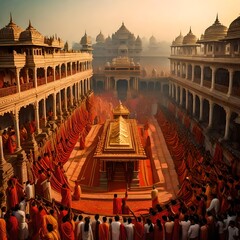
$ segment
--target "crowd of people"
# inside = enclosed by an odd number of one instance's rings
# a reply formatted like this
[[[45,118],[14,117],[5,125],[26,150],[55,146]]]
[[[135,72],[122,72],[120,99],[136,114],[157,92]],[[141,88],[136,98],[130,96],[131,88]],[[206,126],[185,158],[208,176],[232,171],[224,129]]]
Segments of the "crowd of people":
[[[179,179],[180,189],[177,198],[172,200],[168,204],[160,205],[158,201],[158,192],[155,186],[151,192],[152,202],[148,213],[141,215],[135,214],[128,206],[128,192],[122,200],[115,194],[113,200],[113,213],[111,217],[97,215],[90,217],[83,213],[79,214],[72,207],[72,200],[79,200],[81,196],[81,190],[78,181],[72,191],[65,173],[62,161],[56,161],[67,152],[66,148],[70,149],[67,131],[63,131],[56,143],[55,151],[58,149],[59,153],[53,151],[47,151],[35,161],[29,155],[28,172],[28,181],[22,186],[14,175],[8,181],[8,186],[6,190],[6,206],[2,206],[0,220],[0,239],[20,240],[27,239],[55,239],[72,240],[76,239],[87,240],[164,240],[210,240],[214,239],[225,240],[232,240],[239,239],[240,215],[240,179],[222,159],[213,159],[209,153],[199,146],[193,143],[191,139],[191,134],[187,133],[171,114],[159,109],[156,117],[162,130],[170,152],[172,156]],[[61,203],[56,203],[52,197],[51,188],[60,191],[61,197]]]

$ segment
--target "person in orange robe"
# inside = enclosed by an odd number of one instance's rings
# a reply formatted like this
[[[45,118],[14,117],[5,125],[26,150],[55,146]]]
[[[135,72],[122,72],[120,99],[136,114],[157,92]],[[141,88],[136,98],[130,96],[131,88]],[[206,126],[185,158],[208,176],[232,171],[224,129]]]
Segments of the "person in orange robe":
[[[3,240],[7,240],[7,234],[6,223],[4,219],[0,218],[0,239]]]
[[[130,213],[130,209],[128,205],[126,203],[125,199],[122,199],[122,205],[121,207],[122,211],[122,215],[123,214],[129,215]]]
[[[141,221],[141,217],[138,217],[136,223],[134,224],[135,228],[133,229],[135,229],[134,234],[134,240],[142,240],[144,235],[144,227],[142,222]]]
[[[37,227],[38,223],[38,213],[39,211],[35,201],[34,200],[31,204],[30,211],[30,218],[32,219],[33,235],[34,236],[36,236],[38,232],[36,231],[38,231]]]
[[[68,213],[67,215],[63,217],[61,225],[61,239],[66,240],[74,240],[74,230],[72,222],[70,218],[70,214]]]
[[[8,186],[6,190],[7,201],[8,209],[14,208],[18,202],[18,198],[16,186],[14,186],[13,182],[10,178],[10,181],[9,179],[7,183],[8,185]]]
[[[71,191],[67,186],[66,184],[63,184],[61,190],[61,196],[62,198],[61,203],[63,206],[67,206],[69,208],[73,207],[72,206],[72,200]]]
[[[12,133],[11,131],[8,139],[8,149],[10,154],[12,154],[16,151],[17,145],[17,141],[16,136],[14,130]]]
[[[113,203],[113,214],[121,214],[121,207],[122,199],[120,198],[118,198],[117,194],[114,194]]]
[[[103,219],[103,221],[99,226],[99,240],[108,240],[109,238],[109,224],[107,222],[107,217],[103,217],[102,221]]]
[[[14,216],[12,210],[8,210],[6,214],[7,216],[6,225],[7,229],[8,237],[9,240],[18,240],[18,230],[19,226],[17,218]]]
[[[81,189],[79,184],[78,181],[75,181],[74,191],[73,196],[73,200],[77,200],[76,201],[80,200],[81,193]]]

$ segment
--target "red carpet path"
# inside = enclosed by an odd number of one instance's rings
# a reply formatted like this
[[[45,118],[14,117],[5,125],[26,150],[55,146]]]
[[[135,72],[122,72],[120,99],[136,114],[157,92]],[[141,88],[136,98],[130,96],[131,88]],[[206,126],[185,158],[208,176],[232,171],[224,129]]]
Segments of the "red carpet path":
[[[118,193],[118,197],[124,197],[125,187],[124,189],[124,184],[117,184],[114,189],[109,189],[109,192],[94,192],[96,184],[98,184],[92,174],[98,173],[99,166],[96,164],[89,165],[88,157],[93,155],[97,141],[96,137],[101,129],[101,125],[94,125],[88,135],[86,141],[86,150],[79,150],[79,141],[76,145],[68,161],[64,166],[67,175],[71,186],[74,187],[74,181],[80,178],[85,170],[87,172],[84,176],[81,182],[87,183],[89,187],[93,186],[92,191],[87,193],[83,192],[81,195],[81,200],[77,201],[73,201],[73,207],[88,214],[94,214],[98,213],[102,215],[112,215],[112,201],[114,193]],[[152,154],[155,167],[155,171],[160,181],[156,184],[159,191],[159,199],[161,203],[167,202],[171,197],[175,197],[178,190],[178,182],[172,159],[168,150],[161,130],[155,118],[153,117],[149,119],[149,134],[151,141]],[[150,195],[153,182],[152,181],[152,176],[150,176],[149,171],[151,171],[150,161],[140,163],[140,181],[140,185],[146,186],[140,188],[129,191],[128,202],[129,207],[134,211],[136,215],[147,213],[149,208],[151,205],[151,197]],[[53,196],[56,201],[61,201],[61,195],[53,190]]]

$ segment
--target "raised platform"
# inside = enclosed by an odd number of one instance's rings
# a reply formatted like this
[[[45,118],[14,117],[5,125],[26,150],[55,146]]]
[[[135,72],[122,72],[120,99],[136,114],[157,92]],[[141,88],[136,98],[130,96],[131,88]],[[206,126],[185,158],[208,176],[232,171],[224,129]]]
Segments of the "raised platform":
[[[153,170],[157,174],[160,181],[155,183],[159,192],[159,201],[163,204],[167,202],[172,198],[175,198],[178,188],[178,182],[172,159],[167,147],[161,130],[156,120],[153,117],[149,119],[149,134],[151,141],[152,154],[155,167]],[[73,201],[73,207],[82,211],[94,213],[111,214],[113,194],[117,193],[119,197],[124,197],[125,189],[113,189],[107,192],[98,187],[94,187],[88,186],[89,187],[82,186],[83,190],[80,201]],[[86,142],[87,150],[79,150],[79,143],[77,143],[68,161],[64,166],[71,186],[74,187],[74,181],[78,179],[79,174],[88,154],[92,150],[91,147],[97,134],[100,129],[100,125],[94,125],[87,137]],[[132,210],[137,212],[141,210],[146,213],[151,205],[151,193],[152,185],[142,187],[136,187],[128,189],[128,205]],[[54,192],[53,196],[57,201],[61,201],[61,197],[59,193]]]

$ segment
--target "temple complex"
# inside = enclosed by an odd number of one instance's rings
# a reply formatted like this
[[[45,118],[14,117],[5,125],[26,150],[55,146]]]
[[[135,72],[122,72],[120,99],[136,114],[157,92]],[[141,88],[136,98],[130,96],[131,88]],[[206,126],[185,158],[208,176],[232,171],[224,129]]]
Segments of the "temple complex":
[[[86,224],[95,217],[95,226],[102,225],[97,219],[97,215],[112,217],[117,214],[129,218],[128,223],[120,225],[123,229],[133,221],[135,225],[142,218],[146,222],[145,229],[153,223],[153,231],[145,231],[142,224],[142,239],[161,239],[151,237],[156,233],[166,234],[168,240],[178,239],[182,233],[180,223],[190,218],[192,225],[199,225],[200,232],[209,231],[208,239],[217,239],[215,235],[221,235],[215,228],[216,223],[226,224],[225,233],[238,222],[240,205],[240,149],[240,16],[227,27],[221,23],[218,16],[199,38],[194,33],[194,27],[190,27],[188,33],[178,35],[171,44],[170,67],[166,72],[157,70],[151,60],[145,65],[141,59],[142,49],[142,40],[129,31],[124,24],[110,37],[105,38],[102,32],[97,36],[95,45],[87,33],[78,39],[82,48],[78,51],[69,50],[68,42],[63,42],[56,34],[50,37],[43,36],[30,22],[25,30],[16,24],[10,14],[9,23],[0,30],[0,192],[1,222],[7,207],[6,222],[19,211],[30,213],[30,220],[23,223],[32,226],[31,239],[40,239],[47,232],[52,232],[51,226],[46,229],[44,217],[57,212],[59,227],[62,239],[83,239],[75,236],[82,231],[74,231],[71,213],[84,215]],[[149,52],[156,52],[159,44],[154,36],[150,37]],[[62,237],[66,229],[70,229],[72,236],[68,238]],[[164,232],[168,223],[172,224],[172,233]],[[121,205],[116,213],[114,205],[117,201]],[[20,210],[19,202],[22,206],[29,205],[25,210]],[[30,185],[34,190],[30,195],[27,189]],[[93,240],[101,238],[96,237],[96,227]],[[26,204],[23,195],[28,200]],[[16,228],[20,233],[22,228]],[[187,236],[191,239],[199,238]]]

